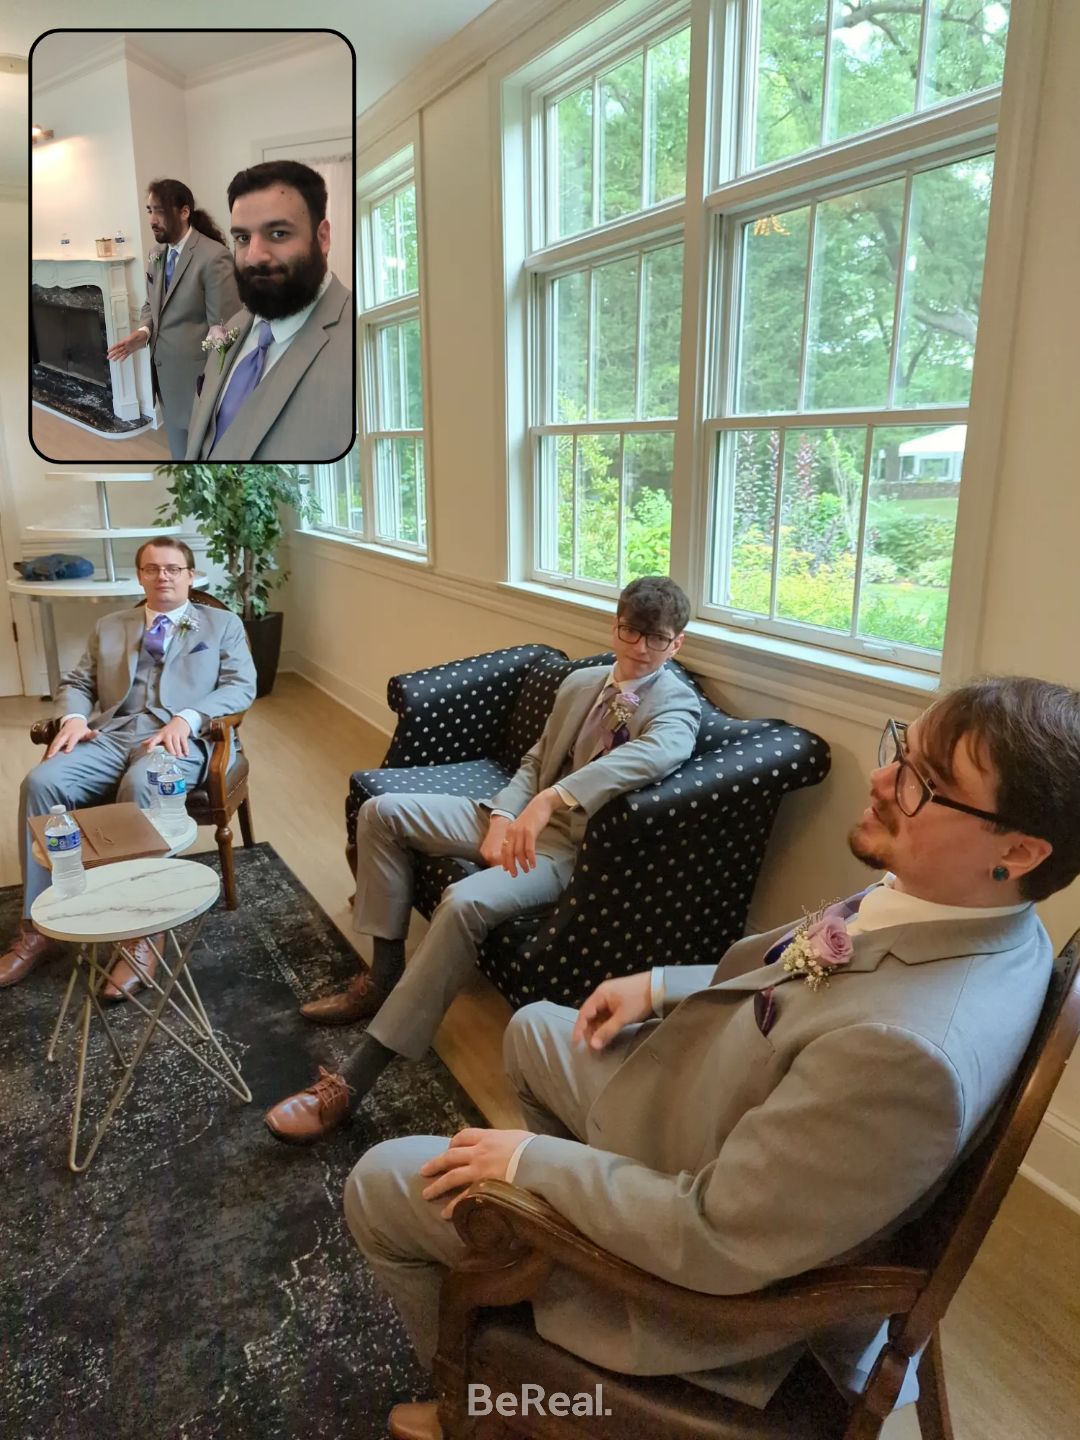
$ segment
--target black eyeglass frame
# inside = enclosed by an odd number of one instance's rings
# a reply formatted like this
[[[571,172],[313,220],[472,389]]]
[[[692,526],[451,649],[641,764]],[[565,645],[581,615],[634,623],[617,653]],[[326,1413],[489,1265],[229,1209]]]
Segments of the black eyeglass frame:
[[[674,635],[668,636],[660,632],[654,632],[642,630],[636,627],[617,620],[616,627],[620,639],[626,644],[635,644],[640,637],[644,636],[647,648],[655,653],[659,653],[673,645],[678,636]],[[661,641],[661,644],[653,644],[653,641]]]
[[[879,767],[896,764],[895,798],[898,808],[909,818],[913,818],[929,802],[996,824],[1025,831],[1025,827],[1015,825],[1008,817],[939,795],[932,782],[925,777],[907,755],[906,746],[907,722],[900,722],[890,717],[886,722],[879,742],[878,753]],[[910,770],[921,786],[921,797],[914,810],[908,811],[899,798],[905,769]],[[894,754],[889,755],[890,744]]]
[[[139,566],[139,573],[155,577],[163,573],[170,578],[175,578],[186,571],[192,571],[192,566],[179,566],[169,565],[163,566],[152,564]]]

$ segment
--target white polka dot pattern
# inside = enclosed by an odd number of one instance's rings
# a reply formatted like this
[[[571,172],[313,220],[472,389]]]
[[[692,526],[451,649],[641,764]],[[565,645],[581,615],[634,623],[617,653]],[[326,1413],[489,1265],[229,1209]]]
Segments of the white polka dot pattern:
[[[540,998],[576,1007],[605,977],[630,974],[655,964],[709,963],[744,933],[747,911],[778,805],[787,791],[818,784],[830,770],[829,747],[816,735],[778,720],[741,720],[726,715],[704,697],[695,755],[664,780],[609,802],[591,819],[573,877],[553,911],[515,919],[491,933],[479,964],[515,1008]],[[354,773],[346,808],[350,844],[359,807],[371,795],[390,793],[460,794],[483,800],[502,787],[541,732],[560,684],[570,670],[612,662],[609,654],[572,662],[551,647],[536,645],[495,652],[391,679],[388,700],[400,719],[382,770]],[[416,906],[430,917],[445,887],[476,868],[466,862],[416,856]],[[699,690],[692,677],[673,661],[670,665]]]

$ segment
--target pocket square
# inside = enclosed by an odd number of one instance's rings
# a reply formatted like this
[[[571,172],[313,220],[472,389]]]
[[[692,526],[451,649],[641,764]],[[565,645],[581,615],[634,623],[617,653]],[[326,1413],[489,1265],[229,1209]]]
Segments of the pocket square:
[[[200,641],[199,643],[195,645],[190,653],[195,654],[207,651],[208,647],[205,642]]]
[[[205,375],[201,374],[197,377],[196,384],[196,391],[197,397],[201,397]]]
[[[776,1013],[775,987],[769,987],[754,994],[754,1010],[755,1020],[761,1034],[766,1037],[775,1023]]]

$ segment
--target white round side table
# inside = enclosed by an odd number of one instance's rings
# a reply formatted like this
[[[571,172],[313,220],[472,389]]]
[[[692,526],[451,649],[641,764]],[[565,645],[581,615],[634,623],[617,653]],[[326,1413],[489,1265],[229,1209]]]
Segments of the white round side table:
[[[246,1104],[252,1100],[252,1094],[212,1028],[189,968],[189,959],[206,915],[220,895],[220,879],[214,871],[196,862],[167,858],[126,860],[87,870],[85,892],[62,899],[50,887],[34,900],[30,914],[36,928],[48,937],[78,944],[79,948],[46,1056],[52,1062],[76,984],[81,981],[84,988],[75,1098],[68,1153],[68,1167],[77,1174],[86,1170],[130,1085],[136,1069],[156,1029],[164,1031]],[[110,962],[116,949],[137,969],[125,942],[153,936],[166,931],[162,949],[146,938],[160,966],[159,975],[145,981],[152,992],[149,1006],[134,994],[126,1001],[148,1017],[127,1060],[101,1005],[99,993],[108,978],[108,969],[99,962],[100,950]],[[96,1013],[123,1068],[101,1120],[81,1161],[77,1155],[91,1017]],[[196,1051],[188,1041],[162,1017],[169,1007],[196,1037],[211,1046],[224,1071]],[[182,944],[175,931],[192,920],[198,922]]]

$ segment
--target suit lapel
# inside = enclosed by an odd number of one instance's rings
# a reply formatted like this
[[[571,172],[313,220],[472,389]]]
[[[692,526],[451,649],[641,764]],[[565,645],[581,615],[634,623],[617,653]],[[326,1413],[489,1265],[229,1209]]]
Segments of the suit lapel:
[[[150,301],[154,333],[155,339],[158,333],[163,298],[164,284],[164,270],[167,253],[167,248],[163,251],[158,248],[151,252],[150,262],[151,266]]]
[[[165,653],[163,664],[163,673],[175,665],[177,658],[189,649],[197,632],[195,628],[197,620],[190,606],[185,611],[178,625],[174,627],[175,632]],[[186,617],[192,622],[187,628],[181,628]]]
[[[162,311],[175,292],[179,282],[192,260],[198,240],[199,232],[192,229],[184,246],[177,259],[176,265],[174,269],[172,282],[164,294],[161,304]],[[166,245],[162,265],[162,287],[164,291],[164,269],[167,264],[168,249]]]
[[[228,382],[231,372],[253,323],[253,316],[246,309],[226,322],[228,328],[236,328],[239,332],[237,338],[227,352],[222,366],[217,355],[211,352],[204,370],[203,387],[192,416],[192,422],[189,432],[189,449],[193,442],[201,459],[207,457],[202,453],[212,434],[214,412],[219,398]]]
[[[124,615],[125,635],[125,656],[127,671],[127,683],[120,704],[130,691],[134,678],[145,630],[146,611],[143,605]]]

